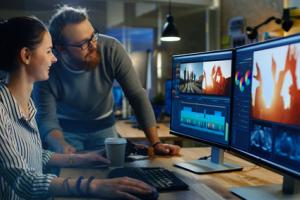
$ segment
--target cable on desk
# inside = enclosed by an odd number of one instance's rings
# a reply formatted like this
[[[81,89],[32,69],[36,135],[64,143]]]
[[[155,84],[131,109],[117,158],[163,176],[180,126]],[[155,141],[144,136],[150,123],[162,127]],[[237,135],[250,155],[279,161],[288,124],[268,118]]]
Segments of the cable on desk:
[[[206,156],[204,156],[197,159],[199,160],[206,160],[212,156],[210,155]]]

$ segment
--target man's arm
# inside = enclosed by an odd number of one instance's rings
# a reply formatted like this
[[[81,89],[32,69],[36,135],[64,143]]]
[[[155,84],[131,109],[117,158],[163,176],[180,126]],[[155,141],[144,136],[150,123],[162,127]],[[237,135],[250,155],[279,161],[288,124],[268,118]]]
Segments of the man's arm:
[[[156,126],[152,126],[154,127],[144,128],[143,131],[144,131],[147,138],[152,145],[157,143],[160,142],[161,142],[159,138],[157,133],[157,129]]]
[[[164,144],[161,142],[158,136],[157,132],[157,128],[156,126],[154,127],[144,128],[144,131],[148,139],[152,145],[156,154],[167,155],[179,155],[180,149],[180,147],[176,145]]]
[[[73,153],[77,150],[73,147],[64,140],[63,132],[62,131],[57,118],[56,107],[56,99],[51,89],[48,81],[43,81],[35,83],[33,93],[33,99],[35,103],[37,110],[36,120],[38,125],[42,140],[52,149],[56,152],[65,153]]]
[[[114,72],[118,81],[120,84],[126,96],[134,110],[138,121],[151,145],[154,146],[155,153],[160,154],[170,154],[174,155],[179,153],[180,147],[175,145],[162,144],[157,134],[156,121],[153,110],[152,106],[148,98],[147,94],[145,90],[142,86],[138,77],[133,67],[130,59],[124,48],[116,41],[112,55]]]
[[[45,138],[45,142],[56,152],[67,154],[71,154],[76,152],[76,149],[71,145],[65,141],[63,134],[63,132],[59,130],[55,129],[54,129],[47,134]]]

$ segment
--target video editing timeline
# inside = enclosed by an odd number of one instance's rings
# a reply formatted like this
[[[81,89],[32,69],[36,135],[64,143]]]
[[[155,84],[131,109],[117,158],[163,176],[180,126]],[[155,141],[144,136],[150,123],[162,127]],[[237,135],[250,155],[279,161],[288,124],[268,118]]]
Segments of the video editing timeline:
[[[283,170],[300,176],[300,58],[300,35],[296,35],[278,40],[248,46],[236,49],[236,69],[234,90],[232,134],[232,147],[249,155]],[[249,83],[238,83],[242,80],[246,80],[247,72],[252,78],[248,77]]]
[[[226,136],[226,141],[228,138],[228,123],[226,123],[225,116],[226,108],[223,108],[215,106],[207,105],[195,104],[187,103],[183,103],[183,107],[180,114],[181,118],[180,117],[180,122],[182,126],[190,128],[201,131],[206,131],[210,133],[219,135],[223,136],[225,132]]]
[[[228,146],[228,138],[230,114],[231,73],[232,63],[232,50],[226,50],[228,51],[203,53],[197,54],[181,55],[173,57],[172,84],[172,100],[171,123],[171,131],[181,135],[215,144],[220,144],[224,146]]]

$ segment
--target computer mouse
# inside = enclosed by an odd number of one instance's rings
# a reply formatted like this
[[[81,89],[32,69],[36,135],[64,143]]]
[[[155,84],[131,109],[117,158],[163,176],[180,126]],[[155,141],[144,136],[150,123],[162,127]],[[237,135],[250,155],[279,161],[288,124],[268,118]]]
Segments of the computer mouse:
[[[142,200],[157,200],[159,196],[159,194],[155,188],[151,193],[144,195],[146,194],[134,194],[134,196],[135,196]]]

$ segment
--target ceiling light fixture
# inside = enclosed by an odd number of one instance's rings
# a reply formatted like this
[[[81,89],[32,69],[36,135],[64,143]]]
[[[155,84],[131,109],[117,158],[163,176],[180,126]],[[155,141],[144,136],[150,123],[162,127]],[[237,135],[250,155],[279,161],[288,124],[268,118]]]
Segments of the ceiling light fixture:
[[[171,1],[169,1],[169,11],[167,15],[167,20],[163,27],[162,35],[160,39],[161,39],[161,41],[171,42],[175,41],[179,41],[181,39],[178,31],[175,25],[173,16],[171,14]]]

